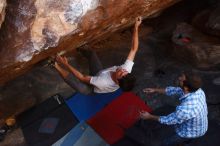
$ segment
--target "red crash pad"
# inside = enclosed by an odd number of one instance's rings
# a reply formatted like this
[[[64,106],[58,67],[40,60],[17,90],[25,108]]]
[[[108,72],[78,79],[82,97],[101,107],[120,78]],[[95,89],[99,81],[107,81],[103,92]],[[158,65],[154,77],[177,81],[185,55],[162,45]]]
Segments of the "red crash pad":
[[[124,136],[124,130],[132,126],[139,118],[139,112],[143,110],[145,110],[149,112],[151,112],[151,110],[144,102],[141,98],[130,92],[126,92],[128,93],[124,93],[116,99],[114,100],[107,106],[101,111],[97,113],[97,114],[87,121],[87,122],[104,140],[110,144],[112,144],[116,142]]]

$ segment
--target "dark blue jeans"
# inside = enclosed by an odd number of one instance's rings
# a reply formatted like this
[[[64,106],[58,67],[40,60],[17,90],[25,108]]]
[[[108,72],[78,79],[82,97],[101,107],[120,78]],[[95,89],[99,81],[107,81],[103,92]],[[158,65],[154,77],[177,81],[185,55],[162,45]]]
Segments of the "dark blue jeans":
[[[162,144],[162,146],[177,146],[179,144],[183,144],[181,143],[187,142],[193,139],[189,138],[183,138],[179,136],[179,135],[175,133],[176,134],[174,134],[170,136],[169,136],[165,139],[164,140]]]

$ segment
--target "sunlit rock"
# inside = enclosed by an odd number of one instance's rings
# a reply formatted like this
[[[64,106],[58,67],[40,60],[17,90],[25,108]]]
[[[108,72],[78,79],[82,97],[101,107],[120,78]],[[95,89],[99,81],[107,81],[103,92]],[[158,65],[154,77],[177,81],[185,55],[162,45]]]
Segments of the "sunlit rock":
[[[1,29],[1,25],[4,20],[5,16],[6,0],[0,0],[0,27]]]
[[[176,0],[96,0],[15,0],[8,0],[8,5],[6,18],[4,27],[0,30],[0,42],[1,46],[0,51],[0,82],[1,84],[21,74],[30,68],[33,64],[54,54],[63,50],[70,50],[87,43],[104,38],[113,32],[127,26],[131,25],[134,21],[136,17],[140,15],[145,17],[149,17],[159,12],[177,2]]]

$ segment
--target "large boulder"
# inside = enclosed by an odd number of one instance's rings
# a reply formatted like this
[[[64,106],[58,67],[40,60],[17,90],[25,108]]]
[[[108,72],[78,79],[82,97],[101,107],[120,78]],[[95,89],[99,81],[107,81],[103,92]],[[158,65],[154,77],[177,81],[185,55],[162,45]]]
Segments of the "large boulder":
[[[63,50],[70,50],[90,42],[104,38],[108,35],[115,31],[130,25],[134,22],[135,18],[140,15],[144,17],[148,17],[159,12],[177,2],[177,0],[100,0],[16,0],[18,1],[8,0],[8,5],[5,23],[0,32],[0,42],[1,46],[0,51],[0,84],[4,84],[8,80],[12,79],[28,70],[33,64],[54,54]]]
[[[5,16],[6,0],[0,0],[0,27],[1,29],[1,25],[4,20]]]
[[[213,37],[205,35],[202,33],[198,31],[190,25],[186,23],[182,23],[177,26],[175,31],[173,33],[172,41],[175,43],[174,47],[172,51],[173,55],[174,56],[181,61],[189,63],[201,69],[206,69],[215,68],[220,66],[220,43],[218,38]]]

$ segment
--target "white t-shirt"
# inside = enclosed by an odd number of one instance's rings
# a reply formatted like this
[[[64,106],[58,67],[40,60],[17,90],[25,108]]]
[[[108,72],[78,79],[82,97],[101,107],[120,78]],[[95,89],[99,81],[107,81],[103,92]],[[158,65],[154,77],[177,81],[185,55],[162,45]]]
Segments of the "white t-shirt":
[[[131,73],[134,62],[129,60],[126,60],[124,64],[120,66],[115,66],[102,70],[98,73],[97,74],[96,76],[91,77],[90,84],[94,85],[94,92],[97,93],[107,93],[117,91],[115,90],[119,89],[119,85],[114,82],[111,77],[111,72],[115,72],[117,68],[121,68],[126,70],[127,71],[129,72],[127,73]]]

